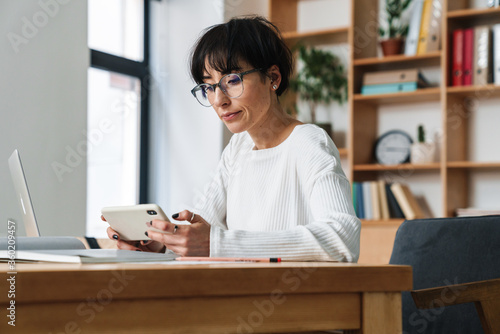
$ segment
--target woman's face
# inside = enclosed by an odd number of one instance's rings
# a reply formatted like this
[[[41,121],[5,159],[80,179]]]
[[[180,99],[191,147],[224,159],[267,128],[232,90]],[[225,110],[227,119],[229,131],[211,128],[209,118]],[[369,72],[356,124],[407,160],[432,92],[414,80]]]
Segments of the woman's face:
[[[218,86],[215,91],[215,98],[212,106],[220,118],[232,133],[239,133],[245,131],[251,132],[255,127],[259,127],[266,121],[266,117],[271,109],[273,98],[276,98],[272,88],[271,79],[266,76],[263,81],[260,72],[253,72],[243,76],[243,85],[244,89],[242,95],[236,98],[230,98],[223,93]],[[205,78],[204,82],[211,84],[218,83],[222,77],[229,73],[221,73],[214,70],[207,66],[208,70],[205,74]],[[245,62],[240,62],[240,68],[232,71],[234,73],[239,73],[254,69]]]

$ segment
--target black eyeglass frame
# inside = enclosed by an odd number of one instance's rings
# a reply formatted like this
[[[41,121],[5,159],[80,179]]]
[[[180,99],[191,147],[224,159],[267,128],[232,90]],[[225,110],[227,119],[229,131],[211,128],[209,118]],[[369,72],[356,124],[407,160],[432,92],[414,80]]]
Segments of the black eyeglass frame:
[[[198,85],[194,87],[191,91],[192,94],[199,103],[203,106],[207,107],[211,107],[213,105],[211,104],[208,106],[203,104],[196,96],[196,92],[202,89],[201,88],[201,87],[206,86],[212,87],[212,88],[215,94],[215,89],[218,87],[224,94],[230,98],[236,98],[240,97],[243,92],[238,96],[234,97],[229,96],[225,90],[221,87],[221,84],[224,78],[230,75],[236,75],[240,78],[242,85],[243,83],[243,79],[244,75],[264,70],[266,68],[257,68],[255,69],[249,70],[244,72],[236,73],[230,73],[226,75],[223,76],[218,83],[213,84],[203,83]]]

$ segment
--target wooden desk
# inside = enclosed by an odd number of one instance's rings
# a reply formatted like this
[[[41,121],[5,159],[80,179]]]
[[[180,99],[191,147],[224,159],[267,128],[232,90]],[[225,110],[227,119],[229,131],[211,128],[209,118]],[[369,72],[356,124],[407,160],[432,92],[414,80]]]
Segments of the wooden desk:
[[[6,308],[10,300],[7,295],[9,286],[6,280],[7,264],[1,264],[2,278],[0,282],[1,333],[189,333],[251,333],[313,331],[335,329],[353,329],[348,333],[401,333],[401,291],[412,289],[412,269],[408,266],[378,266],[331,263],[223,263],[219,264],[106,264],[92,265],[46,264],[17,264],[15,285],[16,327],[12,329],[7,323]]]

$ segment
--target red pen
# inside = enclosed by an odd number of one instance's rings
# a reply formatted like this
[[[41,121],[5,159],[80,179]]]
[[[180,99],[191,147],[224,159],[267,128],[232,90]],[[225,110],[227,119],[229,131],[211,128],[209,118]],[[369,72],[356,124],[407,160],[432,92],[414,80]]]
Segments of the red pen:
[[[276,263],[281,262],[281,258],[241,258],[221,257],[179,257],[174,260],[181,261],[198,261],[229,262],[269,262]]]

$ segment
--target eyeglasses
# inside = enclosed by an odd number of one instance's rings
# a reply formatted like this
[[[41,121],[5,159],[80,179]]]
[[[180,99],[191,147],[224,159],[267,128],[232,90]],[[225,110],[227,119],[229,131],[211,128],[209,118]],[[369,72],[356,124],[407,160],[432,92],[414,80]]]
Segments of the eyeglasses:
[[[208,107],[212,106],[214,102],[215,98],[215,90],[218,86],[224,94],[230,98],[236,98],[240,97],[243,93],[244,89],[243,82],[243,77],[244,75],[263,70],[263,68],[259,68],[239,73],[233,73],[223,76],[220,81],[216,84],[210,84],[206,83],[200,84],[193,88],[191,92],[201,105]]]

